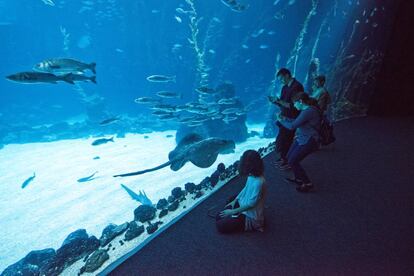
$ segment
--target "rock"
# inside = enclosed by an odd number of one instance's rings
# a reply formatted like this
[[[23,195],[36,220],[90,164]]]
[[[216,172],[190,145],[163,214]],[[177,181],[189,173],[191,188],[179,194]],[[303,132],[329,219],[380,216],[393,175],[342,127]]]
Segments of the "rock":
[[[65,240],[60,248],[56,251],[56,255],[47,262],[41,269],[40,274],[51,275],[57,275],[61,273],[64,269],[72,264],[78,260],[98,249],[100,243],[98,239],[94,236],[88,236],[85,229],[80,229],[70,234]]]
[[[175,201],[168,206],[168,211],[172,211],[171,212],[176,210],[178,208],[179,204],[179,202],[177,201]]]
[[[159,222],[154,223],[156,224],[150,224],[149,227],[148,225],[146,229],[148,234],[152,234],[153,233],[158,229],[158,225],[162,224],[163,223],[159,221]]]
[[[150,137],[146,135],[145,134],[144,139],[148,139]]]
[[[167,208],[168,204],[168,201],[164,198],[163,198],[159,200],[156,206],[157,209],[161,210]]]
[[[194,199],[196,199],[200,197],[204,194],[202,191],[198,191],[195,196]]]
[[[134,220],[140,221],[142,223],[152,220],[155,216],[156,210],[154,207],[146,205],[141,205],[135,209],[134,212]]]
[[[220,173],[224,172],[225,170],[225,165],[223,163],[219,163],[217,167],[217,171]]]
[[[121,246],[125,244],[124,243],[121,239],[119,242]]]
[[[160,212],[159,217],[160,218],[161,218],[168,214],[168,209],[164,209]]]
[[[129,225],[129,229],[126,231],[125,236],[125,240],[128,241],[133,239],[137,237],[142,234],[145,230],[144,226],[143,225],[139,226],[138,225],[135,221],[131,221]]]
[[[201,184],[197,184],[195,187],[195,191],[200,191],[202,189],[202,185]]]
[[[220,173],[217,169],[210,177],[210,183],[212,187],[215,187],[217,184],[219,180],[220,174]]]
[[[192,193],[195,191],[196,185],[193,183],[189,182],[185,184],[185,189],[187,192],[191,194]]]
[[[49,248],[42,250],[32,251],[22,259],[14,264],[10,265],[3,271],[1,275],[7,276],[24,275],[39,275],[42,267],[50,260],[55,257],[56,253],[54,249]]]
[[[100,240],[100,246],[103,247],[105,246],[117,236],[121,234],[126,231],[129,225],[129,223],[127,222],[123,224],[118,226],[115,224],[111,224],[106,227],[105,227],[99,240]]]
[[[176,199],[178,199],[182,197],[183,195],[184,197],[184,193],[183,190],[179,187],[175,187],[171,192],[172,196]]]
[[[201,187],[204,188],[209,188],[211,185],[210,181],[210,177],[205,177],[200,183]]]
[[[85,265],[81,268],[80,272],[82,273],[87,272],[93,272],[99,268],[100,267],[101,267],[104,262],[109,259],[109,256],[106,250],[98,249],[89,257]]]
[[[177,199],[175,197],[171,195],[171,196],[168,197],[168,203],[171,203],[175,201]]]

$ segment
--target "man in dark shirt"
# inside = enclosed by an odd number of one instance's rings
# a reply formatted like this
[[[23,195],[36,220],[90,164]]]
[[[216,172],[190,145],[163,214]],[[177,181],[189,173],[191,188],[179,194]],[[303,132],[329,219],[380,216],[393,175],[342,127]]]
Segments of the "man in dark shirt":
[[[281,115],[287,118],[294,119],[298,116],[299,112],[294,106],[292,99],[293,99],[295,95],[301,92],[304,92],[304,88],[302,84],[292,77],[291,73],[287,68],[283,68],[278,71],[277,76],[278,79],[283,85],[281,92],[280,98],[269,96],[269,100],[273,103],[279,106],[281,111]],[[277,161],[281,169],[286,169],[288,168],[286,155],[292,143],[295,134],[295,130],[290,130],[286,128],[282,125],[278,123],[279,132],[276,138],[276,151],[281,158]]]

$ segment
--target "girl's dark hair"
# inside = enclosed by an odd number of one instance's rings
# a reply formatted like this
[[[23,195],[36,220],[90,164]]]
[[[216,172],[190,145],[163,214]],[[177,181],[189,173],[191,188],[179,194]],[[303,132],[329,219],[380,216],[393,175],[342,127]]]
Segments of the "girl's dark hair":
[[[264,164],[262,159],[260,155],[257,151],[253,150],[248,150],[243,153],[243,154],[240,159],[239,166],[238,171],[239,169],[239,173],[241,176],[245,176],[252,175],[258,177],[263,176],[264,172]]]
[[[300,101],[301,101],[307,105],[312,106],[318,106],[318,101],[315,99],[311,97],[306,93],[305,92],[301,92],[297,94],[292,98],[293,102]]]

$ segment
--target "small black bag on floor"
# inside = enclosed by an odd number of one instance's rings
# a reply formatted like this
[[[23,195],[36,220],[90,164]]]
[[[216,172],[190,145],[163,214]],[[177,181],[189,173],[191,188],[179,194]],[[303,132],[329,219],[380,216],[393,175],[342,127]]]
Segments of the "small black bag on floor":
[[[321,123],[319,133],[320,138],[319,139],[320,144],[324,146],[328,145],[334,142],[335,142],[336,139],[334,135],[334,129],[333,125],[326,116],[322,116],[321,121]]]

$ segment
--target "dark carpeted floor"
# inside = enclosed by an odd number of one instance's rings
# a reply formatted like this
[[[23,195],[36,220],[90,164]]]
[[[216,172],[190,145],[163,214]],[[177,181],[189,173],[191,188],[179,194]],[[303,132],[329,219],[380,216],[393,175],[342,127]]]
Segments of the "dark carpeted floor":
[[[216,232],[214,220],[207,216],[208,209],[223,202],[230,196],[241,190],[243,183],[238,177],[208,199],[113,271],[111,275],[387,275],[414,275],[414,141],[414,118],[408,118],[364,118],[345,121],[337,124],[336,129],[337,140],[335,144],[321,150],[303,162],[317,189],[313,194],[299,194],[294,185],[283,182],[284,174],[273,168],[274,153],[265,158],[268,191],[266,215],[267,223],[265,233],[246,233],[234,235],[221,235]]]

